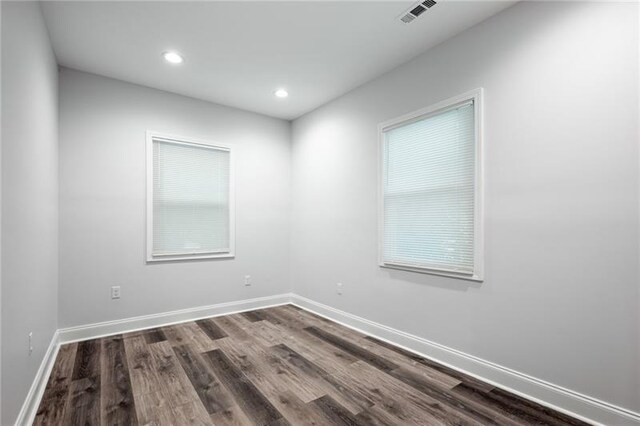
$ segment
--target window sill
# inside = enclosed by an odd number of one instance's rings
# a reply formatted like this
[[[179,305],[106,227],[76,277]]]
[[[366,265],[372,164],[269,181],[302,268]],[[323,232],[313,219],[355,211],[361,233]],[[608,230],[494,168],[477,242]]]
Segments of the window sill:
[[[478,282],[484,282],[484,277],[480,275],[476,274],[469,274],[459,273],[434,269],[423,268],[397,264],[385,263],[380,263],[379,266],[383,268],[399,270],[417,273],[440,276],[459,279],[464,280]]]
[[[179,255],[161,256],[157,256],[147,257],[146,262],[151,263],[175,262],[180,261],[204,260],[221,259],[231,259],[235,257],[235,253],[218,253],[216,254],[207,254],[197,255],[191,254]]]

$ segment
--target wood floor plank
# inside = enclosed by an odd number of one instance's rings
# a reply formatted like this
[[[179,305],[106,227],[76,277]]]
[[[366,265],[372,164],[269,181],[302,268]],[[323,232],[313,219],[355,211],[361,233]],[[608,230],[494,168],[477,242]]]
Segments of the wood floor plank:
[[[258,345],[248,345],[228,339],[221,343],[221,349],[239,369],[277,409],[281,392],[285,389],[290,390],[306,403],[324,394],[322,390],[318,385],[298,374],[292,367],[274,353],[270,352],[270,348],[265,348]]]
[[[488,383],[481,381],[463,373],[423,357],[406,350],[383,341],[371,336],[365,336],[366,339],[380,346],[400,354],[409,359],[454,378],[455,378],[468,385],[482,391],[489,391],[495,387]]]
[[[190,402],[181,405],[173,406],[162,391],[158,391],[142,395],[136,397],[136,410],[138,418],[138,424],[143,425],[163,426],[192,425],[210,426],[214,424],[198,400]]]
[[[280,344],[271,348],[271,350],[277,353],[281,358],[289,363],[295,368],[299,370],[301,375],[306,375],[310,380],[315,382],[325,393],[333,398],[340,404],[346,408],[353,414],[357,414],[373,405],[372,401],[348,390],[335,380],[333,376],[319,366],[315,364],[284,344]]]
[[[146,394],[158,391],[160,388],[160,383],[153,366],[151,354],[144,338],[141,334],[133,337],[124,337],[124,343],[131,382],[133,396]]]
[[[526,410],[522,410],[518,405],[506,404],[498,399],[494,399],[492,394],[481,391],[464,383],[459,384],[451,391],[463,398],[470,400],[474,400],[510,418],[517,423],[522,424],[553,424],[544,420],[544,416],[539,413],[533,415],[529,414]]]
[[[162,385],[161,391],[163,391],[173,407],[183,405],[193,401],[200,401],[196,392],[181,366],[169,343],[165,341],[149,345],[149,350],[152,356],[152,362],[159,381]]]
[[[95,376],[72,381],[70,387],[69,405],[65,412],[64,420],[61,424],[68,425],[88,426],[100,424],[101,420],[100,387],[100,375]]]
[[[161,328],[153,328],[155,329],[148,330],[144,333],[143,334],[145,339],[148,344],[158,343],[164,341],[168,340],[164,332]]]
[[[221,350],[213,350],[215,351],[206,352],[205,355],[216,375],[233,395],[238,405],[251,420],[258,424],[265,424],[280,419],[282,416],[278,411],[255,386],[230,360]]]
[[[359,359],[342,350],[305,331],[301,328],[290,327],[283,323],[279,325],[273,322],[268,331],[272,334],[269,338],[274,340],[278,343],[284,343],[302,355],[316,363],[329,372],[341,371]],[[246,330],[250,333],[255,333],[252,329],[256,324]],[[264,341],[259,337],[254,337],[255,341]]]
[[[292,324],[287,324],[285,320],[281,319],[277,316],[276,316],[274,311],[273,308],[264,308],[266,309],[261,309],[258,311],[260,316],[266,321],[268,321],[277,326],[289,326]]]
[[[261,320],[250,324],[245,330],[252,338],[257,343],[266,347],[276,345],[285,341],[284,333],[282,329],[278,327],[269,321]]]
[[[469,425],[480,425],[480,422],[443,404],[439,401],[429,396],[418,392],[412,387],[392,377],[380,370],[363,361],[359,361],[353,365],[349,374],[342,374],[334,375],[339,383],[355,392],[364,394],[378,406],[396,419],[396,423],[421,424],[456,425],[462,424]]]
[[[322,339],[307,332],[304,328],[312,326],[298,317],[297,311],[288,310],[289,306],[279,306],[262,310],[263,314],[273,325],[275,330],[279,330],[281,337],[281,341],[309,359],[320,365],[329,372],[336,370],[341,371],[343,367],[347,367],[360,359],[332,344],[327,342]]]
[[[103,351],[102,355],[101,378],[101,404],[102,424],[115,425],[137,425],[137,421],[130,377],[124,343],[122,336],[104,337],[102,347]]]
[[[229,316],[225,316],[221,317],[217,317],[214,319],[209,319],[229,336],[239,341],[252,341],[251,337],[234,319]]]
[[[59,350],[46,387],[55,387],[62,383],[69,381],[72,377],[78,343],[62,344]]]
[[[83,341],[78,343],[73,372],[72,380],[78,380],[95,376],[100,374],[100,365],[101,343],[101,339],[94,339],[92,340]]]
[[[211,419],[204,409],[204,408],[198,401],[194,401],[173,408],[175,418],[174,425],[212,426]]]
[[[366,362],[383,371],[390,371],[399,368],[398,365],[359,346],[349,341],[335,335],[327,332],[315,326],[307,327],[304,330],[317,337],[358,358]]]
[[[296,425],[292,425],[286,418],[282,417],[269,423],[267,426],[298,426]]]
[[[177,328],[180,335],[184,337],[184,344],[187,344],[193,347],[198,353],[210,351],[218,348],[216,341],[218,340],[212,340],[210,336],[199,326],[193,322],[180,324]]]
[[[211,319],[205,319],[203,320],[196,321],[196,323],[211,340],[214,340],[222,338],[227,337],[227,334]]]
[[[234,405],[232,398],[216,377],[207,366],[204,360],[187,345],[184,345],[173,348],[175,353],[187,376],[191,382],[203,405],[209,415],[221,412],[230,408]]]
[[[305,320],[298,317],[297,313],[292,312],[285,306],[275,306],[277,307],[272,307],[265,310],[270,316],[279,319],[280,324],[289,328],[301,330],[311,325]]]
[[[555,420],[549,424],[556,425],[565,424],[576,426],[585,426],[585,422],[582,421],[550,408],[508,392],[499,388],[494,388],[489,393],[508,404],[516,405],[526,410],[530,413],[535,412],[542,414],[548,419],[553,419]]]
[[[314,405],[319,408],[326,418],[329,423],[335,425],[343,425],[348,426],[353,425],[357,425],[358,423],[357,419],[350,412],[340,405],[328,395],[327,395],[313,401]]]
[[[163,425],[170,425],[174,424],[175,416],[168,398],[165,395],[162,391],[158,390],[157,391],[138,395],[135,396],[135,405],[138,423],[141,425],[152,425],[156,426]]]
[[[295,393],[303,402],[308,402],[322,396],[325,392],[318,382],[309,379],[306,375],[302,374],[289,363],[284,360],[277,351],[257,345],[240,344],[232,339],[221,342],[221,347],[225,353],[240,369],[261,391],[271,402],[276,401],[283,389],[288,389]]]
[[[323,328],[327,328],[332,330],[341,329],[352,335],[357,332],[354,330],[346,328],[314,313],[297,308],[292,305],[285,305],[280,307],[282,311],[286,312],[290,315],[299,319],[304,324],[307,326],[312,326],[314,325]]]
[[[198,352],[204,352],[218,348],[217,347],[214,341],[194,322],[189,322],[185,323],[164,327],[164,331],[168,341],[172,346],[191,345],[195,347]]]
[[[247,313],[245,312],[241,313],[238,313],[227,315],[224,317],[231,319],[243,329],[245,329],[252,324],[252,320],[251,322],[243,313]]]
[[[244,426],[253,424],[251,421],[238,405],[234,405],[220,412],[210,415],[210,418],[213,424],[217,426]]]
[[[60,424],[64,418],[65,411],[68,405],[70,387],[77,347],[77,343],[71,343],[60,347],[40,405],[34,421],[34,425],[48,425]]]
[[[437,382],[443,387],[449,389],[461,383],[461,380],[450,375],[442,371],[434,369],[425,363],[421,363],[413,359],[406,356],[406,354],[398,352],[369,339],[366,335],[342,326],[327,319],[306,311],[299,310],[295,310],[291,307],[287,307],[291,314],[295,315],[312,323],[317,327],[348,341],[367,351],[371,352],[398,365],[406,368],[419,370],[421,374],[429,376],[430,380]]]
[[[586,424],[578,419],[572,418],[564,414],[527,400],[497,388],[489,392],[481,392],[474,388],[463,383],[454,388],[453,392],[466,397],[479,403],[483,406],[489,407],[511,418],[514,422],[522,424],[568,425],[581,426]]]
[[[465,399],[457,398],[455,394],[447,390],[442,389],[432,383],[426,378],[404,368],[399,368],[388,373],[389,375],[413,387],[423,393],[443,404],[447,405],[453,409],[459,411],[483,424],[490,425],[507,425],[514,426],[517,424],[507,417],[489,408]]]
[[[182,326],[185,324],[178,324],[176,325],[172,325],[164,327],[163,330],[167,339],[171,346],[178,346],[190,343],[189,342],[189,338],[184,332]]]
[[[254,311],[242,312],[241,315],[251,322],[255,322],[262,321],[266,319],[265,315],[261,312],[256,310],[257,311]]]
[[[360,424],[370,426],[385,426],[397,424],[397,420],[393,418],[393,416],[382,409],[375,405],[368,408],[357,414],[355,417],[359,425]]]
[[[266,358],[278,380],[282,385],[291,391],[304,402],[309,402],[325,395],[328,390],[335,391],[325,379],[329,374],[311,362],[305,359],[285,345],[280,345],[268,348]]]
[[[256,344],[257,348],[251,347],[243,342],[237,342],[230,338],[221,343],[221,349],[224,353],[239,370],[258,390],[269,402],[275,406],[280,392],[288,387],[283,380],[279,379],[264,359],[260,359],[260,353],[266,349]]]
[[[366,350],[391,361],[407,370],[423,376],[432,383],[444,389],[451,389],[460,384],[461,380],[450,375],[425,365],[409,359],[398,353],[378,345],[367,340],[356,339],[354,342]]]
[[[279,410],[290,423],[294,425],[316,425],[320,426],[328,424],[328,420],[320,408],[316,406],[313,402],[309,403],[305,403],[292,392],[288,390],[281,393],[278,397],[276,402],[276,406]]]

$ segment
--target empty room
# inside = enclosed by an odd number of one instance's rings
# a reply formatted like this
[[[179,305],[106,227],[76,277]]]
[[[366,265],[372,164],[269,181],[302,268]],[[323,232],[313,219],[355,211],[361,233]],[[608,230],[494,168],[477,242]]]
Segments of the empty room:
[[[460,1],[456,0],[326,1],[0,1],[1,97],[0,182],[0,425],[258,425],[465,425],[640,426],[640,3],[636,1]]]

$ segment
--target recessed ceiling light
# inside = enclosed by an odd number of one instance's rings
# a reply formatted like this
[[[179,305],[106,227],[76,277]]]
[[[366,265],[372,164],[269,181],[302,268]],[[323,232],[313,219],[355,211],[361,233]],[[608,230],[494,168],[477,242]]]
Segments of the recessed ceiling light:
[[[179,54],[175,52],[168,51],[168,52],[163,53],[163,58],[168,62],[174,64],[179,64],[183,62],[184,61],[183,57]]]
[[[274,92],[274,93],[276,97],[280,98],[284,98],[288,97],[289,94],[287,90],[282,88],[278,89]]]

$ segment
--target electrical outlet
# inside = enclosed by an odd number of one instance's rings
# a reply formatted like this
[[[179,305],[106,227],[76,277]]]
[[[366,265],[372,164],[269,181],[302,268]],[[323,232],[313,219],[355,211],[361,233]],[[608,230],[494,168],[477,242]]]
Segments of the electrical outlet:
[[[343,284],[341,283],[337,283],[336,287],[336,291],[338,295],[342,295],[343,293]]]
[[[33,332],[29,332],[28,338],[29,342],[29,356],[31,355],[34,349],[33,346]]]
[[[120,286],[112,286],[111,289],[111,298],[114,299],[120,299],[121,295],[121,290]]]
[[[245,275],[244,280],[244,285],[247,286],[251,286],[252,284],[251,280],[251,276],[249,275]]]

